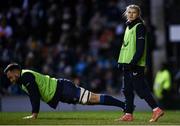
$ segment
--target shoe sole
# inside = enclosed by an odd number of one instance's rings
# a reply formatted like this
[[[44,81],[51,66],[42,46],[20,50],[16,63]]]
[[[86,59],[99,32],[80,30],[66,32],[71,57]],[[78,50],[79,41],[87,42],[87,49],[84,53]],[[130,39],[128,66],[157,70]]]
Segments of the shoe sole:
[[[129,120],[117,119],[113,120],[116,121],[122,121],[126,122],[130,121],[129,122],[134,120],[132,119],[133,120]]]
[[[151,120],[148,122],[154,122],[158,121],[158,119],[164,115],[164,112],[162,112],[156,119],[151,121]]]

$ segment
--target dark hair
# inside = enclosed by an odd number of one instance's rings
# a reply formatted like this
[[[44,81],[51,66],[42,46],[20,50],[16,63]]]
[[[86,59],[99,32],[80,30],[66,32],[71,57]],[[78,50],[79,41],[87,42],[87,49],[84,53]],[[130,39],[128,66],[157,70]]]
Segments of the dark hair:
[[[12,70],[16,69],[21,70],[21,66],[19,64],[15,63],[13,63],[9,64],[4,70],[4,73],[6,73],[10,70]]]

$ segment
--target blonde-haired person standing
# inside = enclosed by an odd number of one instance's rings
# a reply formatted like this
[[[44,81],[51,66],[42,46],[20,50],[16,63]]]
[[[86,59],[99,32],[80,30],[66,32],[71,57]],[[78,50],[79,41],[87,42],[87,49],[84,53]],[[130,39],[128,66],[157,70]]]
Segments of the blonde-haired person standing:
[[[144,71],[146,64],[146,42],[147,44],[146,37],[146,31],[144,21],[142,20],[140,7],[136,5],[129,5],[124,13],[124,17],[125,16],[127,20],[126,24],[127,26],[125,32],[124,37],[119,56],[118,62],[119,66],[123,71],[123,77],[124,75],[123,84],[123,91],[125,98],[125,108],[124,110],[125,114],[118,120],[125,121],[133,121],[134,101],[134,90],[140,98],[145,100],[152,109],[153,111],[152,118],[148,121],[153,122],[154,122],[158,120],[164,113],[162,109],[160,109],[157,103],[151,93],[147,85],[145,80]]]

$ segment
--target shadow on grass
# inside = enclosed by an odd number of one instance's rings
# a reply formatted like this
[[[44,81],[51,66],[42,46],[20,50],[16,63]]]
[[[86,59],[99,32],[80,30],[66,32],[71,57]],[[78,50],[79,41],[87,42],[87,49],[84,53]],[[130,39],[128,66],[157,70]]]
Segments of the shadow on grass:
[[[88,118],[86,117],[87,118],[80,117],[82,118],[74,117],[57,117],[59,118],[55,117],[39,117],[38,120],[62,120],[60,121],[67,120],[92,120],[92,118]],[[93,118],[93,120],[108,120],[105,118],[99,118],[95,117],[97,118]]]

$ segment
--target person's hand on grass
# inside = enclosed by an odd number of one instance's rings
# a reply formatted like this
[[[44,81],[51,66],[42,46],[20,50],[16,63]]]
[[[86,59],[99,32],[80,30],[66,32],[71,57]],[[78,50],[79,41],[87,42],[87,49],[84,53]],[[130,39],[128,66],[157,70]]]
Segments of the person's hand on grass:
[[[23,117],[23,119],[36,119],[38,115],[37,113],[32,113],[32,115]]]

